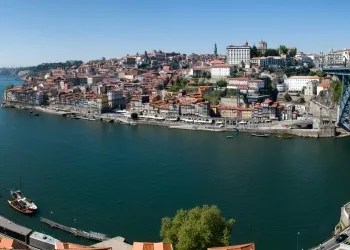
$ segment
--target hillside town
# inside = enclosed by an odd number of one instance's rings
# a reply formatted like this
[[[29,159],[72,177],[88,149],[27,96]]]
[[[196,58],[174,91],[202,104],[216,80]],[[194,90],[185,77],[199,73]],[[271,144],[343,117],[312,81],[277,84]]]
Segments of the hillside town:
[[[52,68],[33,73],[29,71],[18,73],[24,81],[23,86],[7,86],[3,96],[3,103],[7,105],[38,106],[75,113],[87,119],[94,119],[104,114],[120,114],[140,120],[215,124],[219,126],[254,123],[271,123],[279,121],[307,121],[305,127],[318,127],[309,119],[320,115],[319,107],[315,109],[315,103],[325,105],[334,113],[339,98],[335,94],[339,79],[327,75],[322,72],[322,66],[346,67],[349,59],[350,49],[346,49],[317,54],[305,54],[292,47],[281,46],[277,49],[269,48],[266,41],[262,41],[256,46],[250,46],[247,41],[242,45],[230,45],[226,47],[226,55],[219,55],[216,43],[212,54],[185,54],[155,50],[151,52],[128,54],[121,58],[95,60],[72,66],[68,64],[63,67]],[[331,124],[337,115],[328,115],[328,119]]]

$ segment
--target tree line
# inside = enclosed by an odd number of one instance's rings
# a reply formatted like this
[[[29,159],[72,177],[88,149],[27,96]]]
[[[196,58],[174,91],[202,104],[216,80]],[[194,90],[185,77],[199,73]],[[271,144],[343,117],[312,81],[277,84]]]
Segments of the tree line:
[[[264,53],[258,50],[256,46],[254,44],[251,49],[251,57],[258,57],[279,56],[285,54],[291,57],[294,57],[297,53],[297,49],[293,48],[292,49],[288,49],[285,45],[280,45],[279,49],[275,49],[271,48],[267,49]]]

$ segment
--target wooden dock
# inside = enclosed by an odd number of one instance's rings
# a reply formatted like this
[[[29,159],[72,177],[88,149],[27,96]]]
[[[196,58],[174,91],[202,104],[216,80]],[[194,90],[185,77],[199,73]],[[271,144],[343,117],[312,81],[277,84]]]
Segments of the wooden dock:
[[[76,229],[76,228],[69,227],[55,222],[44,218],[40,218],[40,221],[54,228],[57,228],[62,230],[73,234],[77,237],[81,237],[98,241],[104,241],[109,239],[106,234],[99,233],[91,231],[88,232]]]

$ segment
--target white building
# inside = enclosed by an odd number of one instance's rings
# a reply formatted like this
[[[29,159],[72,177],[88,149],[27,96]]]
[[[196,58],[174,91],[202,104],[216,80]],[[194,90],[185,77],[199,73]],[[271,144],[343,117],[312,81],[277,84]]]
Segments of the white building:
[[[350,250],[350,245],[342,243],[337,244],[339,245],[335,245],[335,248],[332,249],[336,250]]]
[[[111,108],[124,108],[125,100],[123,96],[123,91],[119,89],[114,89],[116,90],[111,90],[107,92],[107,94],[108,106]]]
[[[249,61],[251,56],[250,55],[250,49],[251,49],[247,42],[242,46],[237,46],[231,45],[227,46],[227,63],[234,65],[240,65],[242,61],[245,63]]]
[[[264,67],[272,67],[285,66],[286,62],[287,61],[283,58],[279,56],[270,56],[268,57],[255,57],[250,59],[251,64]]]
[[[276,87],[279,93],[280,92],[284,92],[286,88],[285,89],[285,84],[277,84]]]
[[[344,49],[343,52],[343,59],[345,63],[345,59],[346,61],[346,65],[348,66],[349,65],[350,57],[350,49]]]
[[[253,93],[257,93],[259,89],[264,88],[265,86],[265,84],[264,80],[258,80],[246,78],[230,78],[228,82],[227,88],[230,89],[240,89],[242,93],[243,92],[247,93],[248,92]]]
[[[329,66],[343,66],[345,60],[343,54],[343,50],[333,51],[332,49],[330,52],[326,54],[325,59],[326,64]]]
[[[307,82],[305,87],[304,94],[306,96],[312,96],[317,94],[317,89],[318,81],[313,81],[315,80]]]
[[[350,226],[350,202],[346,204],[342,207],[341,208],[341,216],[340,220],[342,224],[346,227]]]
[[[29,240],[29,244],[34,247],[37,248],[42,249],[46,249],[50,250],[50,249],[54,250],[55,249],[55,245],[58,241],[58,240],[48,235],[38,232],[34,232],[30,235]]]
[[[291,76],[293,77],[289,77],[286,81],[286,83],[288,87],[288,91],[293,92],[301,92],[304,87],[306,87],[307,83],[311,81],[315,81],[319,82],[320,80],[321,79],[317,76]]]
[[[228,77],[232,74],[233,70],[233,66],[229,64],[218,64],[216,65],[212,65],[210,71],[212,79],[213,78],[219,78]]]

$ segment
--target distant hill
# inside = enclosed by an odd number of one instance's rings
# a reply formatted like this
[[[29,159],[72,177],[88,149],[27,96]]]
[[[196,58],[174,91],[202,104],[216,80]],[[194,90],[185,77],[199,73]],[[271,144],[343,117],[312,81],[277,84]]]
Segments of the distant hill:
[[[59,68],[63,68],[63,69],[71,67],[79,67],[82,63],[83,65],[83,61],[79,60],[70,60],[65,62],[51,63],[43,63],[39,65],[35,66],[24,67],[8,68],[0,68],[0,75],[16,75],[22,72],[21,76],[26,75],[36,74],[38,73],[48,71],[52,69]]]

